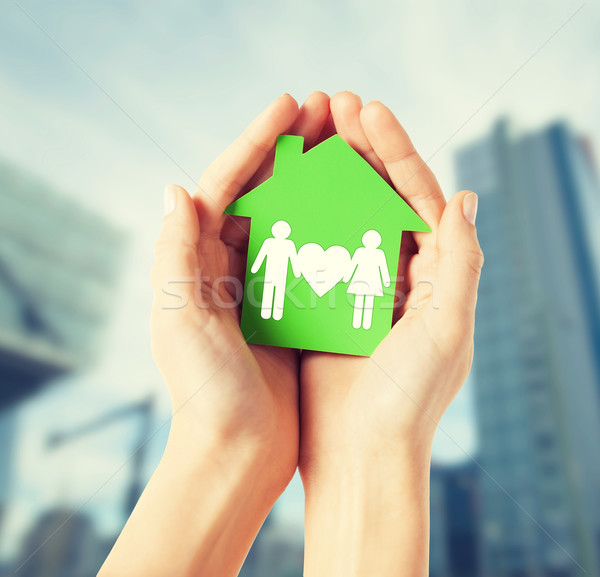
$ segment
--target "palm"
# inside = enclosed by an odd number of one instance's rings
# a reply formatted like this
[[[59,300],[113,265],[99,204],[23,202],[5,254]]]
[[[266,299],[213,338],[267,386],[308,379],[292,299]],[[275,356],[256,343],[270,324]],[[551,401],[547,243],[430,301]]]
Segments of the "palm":
[[[238,288],[244,285],[244,264],[246,257],[247,232],[243,223],[230,217],[224,226],[218,223],[213,226],[222,226],[220,238],[200,238],[197,266],[204,278],[202,284],[206,308],[200,307],[195,311],[198,316],[197,323],[202,324],[207,323],[207,317],[216,317],[218,332],[227,337],[225,341],[228,345],[222,352],[222,356],[233,355],[239,350],[246,366],[240,366],[238,370],[246,371],[246,377],[251,367],[246,364],[255,362],[264,378],[260,385],[269,387],[272,394],[278,395],[280,388],[291,389],[289,385],[297,383],[298,354],[296,350],[249,345],[244,341],[239,326],[241,311],[241,293]],[[270,388],[271,384],[284,380],[283,386]],[[244,379],[239,379],[238,384],[245,387]]]
[[[241,264],[242,258],[234,233],[230,234],[226,230],[220,239],[201,238],[198,253],[198,268],[206,279],[205,297],[207,308],[194,308],[195,320],[193,333],[186,336],[193,340],[195,346],[188,349],[188,357],[180,362],[197,364],[197,374],[205,375],[207,368],[207,349],[211,350],[211,370],[220,373],[218,386],[213,387],[210,403],[219,407],[220,426],[229,428],[228,437],[242,438],[245,443],[251,436],[270,448],[273,456],[272,462],[286,479],[297,463],[298,432],[298,399],[297,390],[298,354],[294,350],[249,345],[244,341],[239,326],[240,306],[231,283],[215,283],[216,279],[236,279],[236,285],[243,281]],[[209,333],[198,328],[207,325],[213,326]],[[215,340],[219,342],[217,350],[213,350]]]
[[[175,418],[188,417],[196,422],[201,421],[207,434],[221,436],[226,442],[258,445],[269,453],[274,475],[284,484],[296,468],[298,449],[298,352],[294,350],[250,345],[246,343],[239,328],[240,308],[239,289],[243,279],[248,238],[245,221],[223,216],[223,209],[238,195],[266,176],[273,164],[268,150],[273,147],[278,134],[289,131],[304,135],[308,142],[317,137],[328,114],[328,98],[321,93],[309,98],[299,112],[296,102],[288,95],[277,100],[249,126],[242,136],[207,169],[192,200],[181,188],[174,217],[167,216],[156,250],[156,261],[154,273],[155,299],[153,310],[153,353],[171,393]],[[174,280],[188,301],[186,306],[175,306],[164,289],[165,283]]]
[[[406,305],[399,309],[404,313],[396,321],[392,330],[370,358],[308,351],[303,353],[301,371],[303,427],[306,434],[302,444],[305,459],[312,459],[315,449],[319,452],[340,451],[347,443],[351,434],[356,442],[369,437],[371,432],[361,431],[361,423],[367,423],[370,428],[381,426],[378,437],[392,436],[412,426],[425,415],[435,423],[440,415],[431,408],[431,392],[439,382],[440,353],[436,341],[430,337],[436,332],[435,321],[430,312],[432,293],[426,294],[413,284],[408,283]],[[426,268],[435,274],[436,264],[433,256],[415,254],[406,259],[411,268]],[[334,437],[327,438],[332,406],[347,425],[340,438],[340,427],[336,425]]]
[[[454,339],[450,333],[455,325],[449,321],[448,310],[438,311],[437,294],[442,268],[448,268],[448,254],[443,258],[438,235],[445,203],[437,181],[415,152],[405,132],[386,108],[377,103],[362,111],[360,100],[352,94],[342,93],[332,98],[331,109],[336,131],[367,159],[378,172],[397,188],[432,229],[432,233],[404,234],[398,272],[398,290],[407,297],[396,303],[393,328],[370,358],[304,351],[301,361],[302,418],[301,461],[307,468],[317,458],[348,450],[348,446],[359,447],[373,438],[394,440],[419,426],[434,430],[441,416],[467,375],[472,357],[472,341],[469,337],[469,323],[463,323],[461,339]],[[449,354],[454,355],[452,372],[447,370]],[[461,343],[452,349],[447,343]]]
[[[474,298],[462,298],[477,285],[463,281],[479,266],[455,271],[450,225],[444,226],[444,217],[449,212],[436,180],[415,152],[409,139],[390,111],[377,102],[364,108],[359,98],[347,92],[330,99],[320,92],[310,96],[300,110],[289,94],[277,99],[205,173],[193,201],[183,192],[181,199],[187,206],[176,222],[158,243],[153,316],[153,351],[171,392],[175,413],[184,412],[206,423],[206,430],[236,442],[257,439],[267,448],[286,478],[294,471],[298,453],[299,413],[302,419],[300,448],[305,458],[338,450],[350,437],[368,442],[370,430],[378,426],[388,439],[423,422],[432,429],[465,378],[471,362]],[[276,137],[282,133],[302,135],[307,149],[336,131],[393,184],[433,230],[431,234],[417,233],[404,239],[399,263],[400,289],[406,292],[406,301],[398,303],[391,332],[369,358],[306,351],[302,354],[300,372],[298,351],[283,348],[247,345],[239,328],[241,292],[246,263],[249,222],[223,216],[223,208],[270,175]],[[186,306],[170,312],[163,310],[165,277],[194,277],[199,270],[201,291],[185,290],[201,306]],[[298,408],[298,371],[300,375],[302,407]],[[444,362],[452,354],[453,363]],[[442,303],[438,311],[437,295]]]

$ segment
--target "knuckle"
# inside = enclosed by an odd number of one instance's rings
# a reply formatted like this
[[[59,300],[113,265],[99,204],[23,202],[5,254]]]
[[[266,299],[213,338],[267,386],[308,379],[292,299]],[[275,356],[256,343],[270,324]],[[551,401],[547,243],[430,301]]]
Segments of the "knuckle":
[[[171,243],[167,241],[164,237],[160,237],[157,241],[154,247],[154,258],[155,264],[159,262],[161,258],[164,254],[173,250]]]
[[[219,170],[215,167],[211,166],[206,170],[201,179],[198,186],[198,191],[201,196],[211,200],[214,202],[213,194],[220,194],[229,195],[238,190],[245,184],[241,182],[234,177],[226,177],[223,172]]]
[[[478,279],[481,275],[482,268],[484,263],[484,256],[482,251],[478,245],[476,248],[458,249],[449,249],[439,250],[440,257],[452,263],[452,267],[456,267],[460,269],[465,269]]]
[[[241,134],[243,139],[249,147],[259,153],[265,154],[269,152],[273,147],[273,143],[264,141],[256,138],[251,134],[247,131]]]
[[[479,248],[475,249],[471,249],[466,252],[466,261],[467,265],[476,276],[479,277],[484,264],[484,256],[482,250]]]
[[[186,275],[188,276],[193,275],[198,267],[198,250],[196,245],[187,241],[183,238],[175,242],[171,239],[159,239],[154,248],[154,262],[150,274],[151,285],[156,288],[161,288],[163,282],[169,278],[169,273],[166,271],[172,271],[170,276],[177,275],[176,271],[180,271],[179,276]]]
[[[420,156],[416,150],[412,146],[407,150],[395,150],[390,152],[382,157],[382,161],[387,164],[395,164],[399,163],[412,164],[416,170],[427,169],[427,164]]]
[[[191,241],[182,229],[177,227],[167,233],[164,232],[160,235],[155,244],[154,251],[155,259],[161,256],[166,252],[172,252],[186,250],[191,250],[195,253],[197,249],[197,245]]]

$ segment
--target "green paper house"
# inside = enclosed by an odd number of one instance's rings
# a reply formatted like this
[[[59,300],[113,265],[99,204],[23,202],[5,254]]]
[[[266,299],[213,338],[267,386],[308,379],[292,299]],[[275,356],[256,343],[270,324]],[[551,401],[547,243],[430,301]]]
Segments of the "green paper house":
[[[251,222],[241,327],[244,337],[251,343],[369,356],[391,329],[395,287],[402,231],[430,231],[427,225],[372,167],[339,136],[335,135],[303,154],[303,137],[282,134],[277,141],[273,176],[231,204],[226,210],[226,214],[250,217]]]

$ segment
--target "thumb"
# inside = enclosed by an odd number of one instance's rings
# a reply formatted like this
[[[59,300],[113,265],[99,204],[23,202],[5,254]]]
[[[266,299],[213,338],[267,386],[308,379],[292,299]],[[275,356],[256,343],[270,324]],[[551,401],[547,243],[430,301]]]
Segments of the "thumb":
[[[195,276],[198,265],[197,249],[199,240],[199,226],[197,214],[193,201],[185,189],[175,185],[168,185],[165,190],[165,215],[160,233],[154,250],[155,258],[154,265],[152,269],[151,279],[154,292],[154,310],[181,309],[194,299]]]
[[[484,259],[477,237],[475,222],[477,211],[478,197],[474,192],[462,191],[450,199],[443,213],[437,235],[437,245],[439,253],[439,284],[438,299],[440,311],[446,325],[455,329],[469,328],[472,332],[479,280]]]

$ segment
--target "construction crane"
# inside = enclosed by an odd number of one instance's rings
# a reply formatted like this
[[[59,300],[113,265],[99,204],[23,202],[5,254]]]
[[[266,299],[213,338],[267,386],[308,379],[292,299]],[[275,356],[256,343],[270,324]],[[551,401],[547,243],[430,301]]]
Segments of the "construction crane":
[[[127,492],[124,507],[125,520],[127,519],[133,510],[144,488],[144,479],[143,474],[146,457],[146,449],[151,432],[155,400],[154,396],[150,395],[143,400],[116,408],[94,420],[71,430],[54,432],[47,439],[47,446],[50,450],[58,448],[63,445],[129,416],[139,414],[141,417],[141,421],[136,448],[130,458],[132,475]]]

